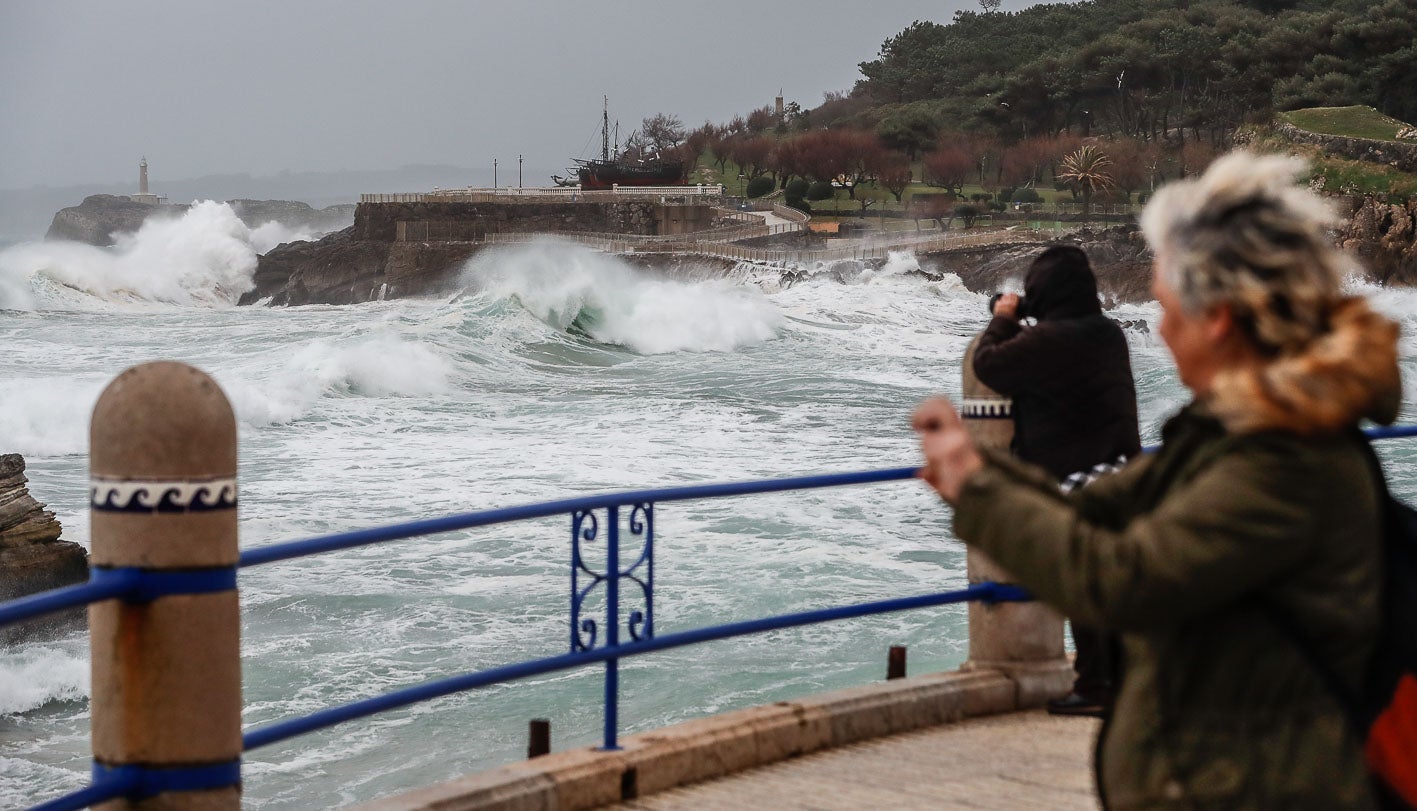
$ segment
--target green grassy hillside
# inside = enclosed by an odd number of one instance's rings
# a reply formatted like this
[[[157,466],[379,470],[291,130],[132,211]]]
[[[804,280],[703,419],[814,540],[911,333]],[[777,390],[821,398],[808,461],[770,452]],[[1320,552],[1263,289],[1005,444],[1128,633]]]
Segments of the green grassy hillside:
[[[1393,141],[1397,140],[1395,136],[1399,130],[1410,125],[1385,115],[1369,106],[1348,106],[1344,107],[1320,107],[1296,110],[1277,114],[1278,118],[1304,130],[1316,133],[1338,136]]]

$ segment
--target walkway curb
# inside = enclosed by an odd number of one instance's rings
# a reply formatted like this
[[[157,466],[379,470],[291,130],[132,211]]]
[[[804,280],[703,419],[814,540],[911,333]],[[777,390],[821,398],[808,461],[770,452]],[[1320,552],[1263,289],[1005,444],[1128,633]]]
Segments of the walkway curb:
[[[1065,693],[1073,681],[1072,665],[1063,659],[1057,663],[1010,671],[983,669],[924,675],[843,689],[796,700],[724,713],[626,737],[621,751],[607,752],[588,747],[557,753],[422,788],[357,806],[353,811],[571,811],[589,809],[859,741],[960,721],[969,718],[1036,708],[1049,698]]]

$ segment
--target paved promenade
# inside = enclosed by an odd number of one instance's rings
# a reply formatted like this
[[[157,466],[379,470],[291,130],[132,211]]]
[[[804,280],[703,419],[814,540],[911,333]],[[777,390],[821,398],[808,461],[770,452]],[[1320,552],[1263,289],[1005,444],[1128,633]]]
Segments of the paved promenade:
[[[1058,718],[1037,710],[979,718],[823,751],[713,780],[662,792],[605,808],[655,810],[692,809],[705,811],[758,808],[776,811],[855,811],[859,809],[1046,809],[1092,811],[1098,808],[1090,766],[1092,745],[1100,720],[1081,718]]]

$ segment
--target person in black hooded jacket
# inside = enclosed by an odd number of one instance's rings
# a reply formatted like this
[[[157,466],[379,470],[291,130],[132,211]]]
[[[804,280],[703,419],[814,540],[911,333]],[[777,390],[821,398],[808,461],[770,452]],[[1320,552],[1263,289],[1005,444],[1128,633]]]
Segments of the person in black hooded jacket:
[[[1127,344],[1120,327],[1102,313],[1095,278],[1085,252],[1073,246],[1050,246],[1033,260],[1025,278],[1024,297],[1006,293],[993,306],[993,318],[978,343],[974,357],[974,371],[979,381],[1012,400],[1015,426],[1012,450],[1019,458],[1046,468],[1067,489],[1088,482],[1095,472],[1117,465],[1140,452],[1136,397]],[[1049,710],[1056,713],[1100,715],[1111,702],[1119,644],[1114,634],[1073,625],[1076,679],[1071,695],[1050,703]],[[1037,320],[1032,327],[1021,323],[1028,316]]]

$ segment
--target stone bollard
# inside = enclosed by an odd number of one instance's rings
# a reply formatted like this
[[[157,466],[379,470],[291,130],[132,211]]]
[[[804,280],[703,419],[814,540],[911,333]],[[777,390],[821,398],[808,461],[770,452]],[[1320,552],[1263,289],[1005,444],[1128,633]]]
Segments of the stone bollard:
[[[969,603],[969,658],[963,669],[990,669],[1002,671],[1019,684],[1019,707],[1041,706],[1046,700],[1064,695],[1071,689],[1074,674],[1063,647],[1063,619],[1051,608],[1039,602],[988,604],[976,601]],[[973,358],[979,339],[977,335],[967,349],[963,361],[961,414],[966,429],[979,447],[1007,449],[1012,439],[1011,401],[979,382],[973,371]],[[985,555],[972,547],[967,550],[967,577],[970,584],[992,581],[1008,584],[1013,582],[1011,576]]]
[[[241,698],[237,565],[236,430],[232,409],[216,382],[199,370],[177,362],[154,362],[126,369],[104,390],[95,407],[90,429],[91,513],[91,559],[96,578],[141,572],[147,586],[143,595],[91,605],[92,735],[95,782],[135,776],[143,788],[128,797],[101,805],[106,809],[229,811],[240,808]]]

